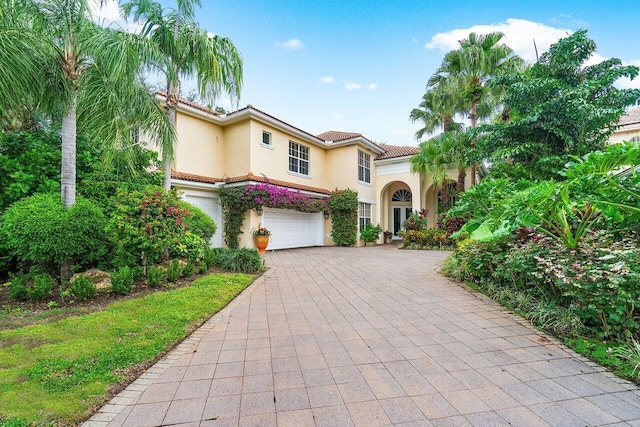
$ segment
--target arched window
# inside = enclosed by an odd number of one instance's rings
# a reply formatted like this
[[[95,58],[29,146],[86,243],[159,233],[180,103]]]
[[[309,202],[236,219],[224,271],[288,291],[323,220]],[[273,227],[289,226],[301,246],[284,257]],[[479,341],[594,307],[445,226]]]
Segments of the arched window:
[[[395,192],[392,196],[392,202],[411,202],[412,200],[412,195],[411,191],[404,189],[400,189]]]

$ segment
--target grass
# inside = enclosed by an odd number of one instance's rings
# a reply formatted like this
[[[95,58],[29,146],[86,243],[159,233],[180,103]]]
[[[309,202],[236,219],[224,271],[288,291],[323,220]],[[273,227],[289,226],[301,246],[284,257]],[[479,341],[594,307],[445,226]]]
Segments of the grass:
[[[105,403],[111,389],[126,378],[126,372],[135,366],[151,362],[185,337],[193,329],[225,306],[254,280],[254,276],[239,274],[214,274],[195,280],[190,287],[154,293],[112,303],[102,311],[9,330],[0,330],[0,425],[45,424],[76,424],[89,416],[94,409]]]
[[[618,353],[624,346],[616,342],[605,342],[581,337],[579,338],[566,339],[566,343],[577,352],[595,361],[599,364],[607,368],[619,376],[636,382],[637,384],[639,379],[635,364],[630,361],[620,357]]]

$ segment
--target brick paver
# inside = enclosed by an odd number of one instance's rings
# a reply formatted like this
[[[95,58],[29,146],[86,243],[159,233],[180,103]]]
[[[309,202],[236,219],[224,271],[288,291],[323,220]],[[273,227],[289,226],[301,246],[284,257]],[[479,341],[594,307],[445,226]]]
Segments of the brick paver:
[[[277,426],[502,425],[580,426],[591,425],[640,425],[640,389],[588,361],[487,298],[439,275],[436,271],[446,254],[441,252],[405,251],[387,245],[367,248],[315,248],[269,252],[264,258],[271,269],[245,292],[86,422],[84,426],[148,426],[171,425],[198,426]]]

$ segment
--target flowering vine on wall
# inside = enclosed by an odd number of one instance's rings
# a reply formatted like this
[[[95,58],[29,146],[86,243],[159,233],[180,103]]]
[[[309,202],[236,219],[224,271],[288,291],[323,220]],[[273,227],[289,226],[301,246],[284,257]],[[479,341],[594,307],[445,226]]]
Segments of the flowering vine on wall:
[[[220,190],[220,194],[224,223],[224,240],[229,248],[238,248],[238,236],[242,233],[241,229],[243,224],[245,214],[247,210],[266,207],[273,208],[288,209],[311,213],[328,209],[326,199],[317,199],[297,191],[292,191],[286,188],[279,187],[269,184],[252,184],[243,186],[232,187],[226,186]]]

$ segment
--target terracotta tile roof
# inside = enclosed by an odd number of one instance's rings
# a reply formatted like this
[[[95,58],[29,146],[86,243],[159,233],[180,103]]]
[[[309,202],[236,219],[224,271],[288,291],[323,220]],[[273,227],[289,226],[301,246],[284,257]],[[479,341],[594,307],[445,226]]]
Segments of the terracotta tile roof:
[[[176,171],[172,170],[171,172],[171,176],[173,179],[186,180],[184,181],[199,182],[204,183],[215,184],[222,181],[221,179],[217,178],[199,175],[181,172]]]
[[[627,114],[621,117],[619,122],[617,123],[620,125],[626,125],[631,124],[640,123],[640,107],[636,108],[635,108],[628,111]]]
[[[336,142],[359,137],[363,137],[361,133],[346,132],[334,131],[326,131],[316,136],[325,141],[329,141]]]
[[[183,98],[179,98],[179,102],[182,104],[189,106],[193,108],[213,115],[219,116],[223,115],[222,114],[216,111],[201,105],[194,102],[189,101]],[[165,98],[166,100],[166,92],[162,91],[156,91],[156,94],[161,96]]]
[[[175,171],[172,170],[171,175],[173,179],[212,184],[225,183],[239,183],[249,181],[264,183],[268,183],[279,186],[293,189],[306,191],[329,195],[332,191],[322,188],[309,186],[278,180],[266,178],[262,176],[257,176],[250,172],[246,175],[226,178],[218,178],[199,175]]]
[[[400,146],[384,144],[378,144],[379,147],[386,151],[384,153],[378,156],[375,160],[380,160],[410,156],[416,155],[419,151],[419,148],[414,146]]]
[[[267,183],[287,188],[296,189],[329,195],[331,191],[321,188],[303,185],[298,184],[285,181],[278,180],[266,178],[262,176],[258,176],[253,174],[254,173],[249,172],[249,174],[244,176],[240,176],[223,179],[225,183],[237,183],[247,181],[251,181],[263,183]]]

